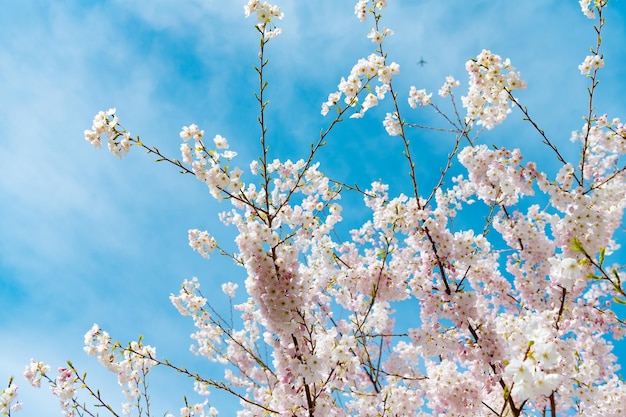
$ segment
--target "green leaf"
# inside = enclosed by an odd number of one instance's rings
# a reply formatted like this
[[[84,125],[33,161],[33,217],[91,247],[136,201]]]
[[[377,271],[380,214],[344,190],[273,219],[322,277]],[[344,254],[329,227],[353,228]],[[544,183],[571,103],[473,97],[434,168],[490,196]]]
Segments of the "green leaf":
[[[616,279],[618,284],[621,284],[621,279],[620,277],[617,269],[613,269],[612,272]]]
[[[614,296],[613,299],[613,301],[617,303],[622,305],[626,305],[626,299],[620,298],[619,298],[616,296]]]
[[[606,247],[602,247],[601,249],[600,247],[599,260],[599,266],[601,267],[605,259],[605,257]]]
[[[574,237],[572,240],[571,245],[571,249],[578,252],[585,253],[586,253],[584,248],[582,245],[582,244],[578,238]]]

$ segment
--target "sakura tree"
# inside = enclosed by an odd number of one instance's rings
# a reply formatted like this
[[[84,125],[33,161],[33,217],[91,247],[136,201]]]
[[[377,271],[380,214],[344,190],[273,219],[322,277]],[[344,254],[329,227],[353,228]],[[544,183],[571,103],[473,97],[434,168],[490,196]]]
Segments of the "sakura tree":
[[[181,128],[181,160],[170,157],[123,129],[115,109],[98,113],[84,138],[97,148],[106,139],[108,149],[120,158],[135,146],[205,183],[214,199],[230,201],[232,207],[218,215],[223,224],[237,229],[235,252],[207,231],[188,230],[189,245],[206,259],[215,252],[229,257],[248,274],[243,285],[247,299],[233,307],[240,317],[234,322],[211,307],[196,278],[187,279],[170,299],[175,308],[194,322],[192,352],[224,366],[223,378],[213,378],[171,363],[140,339],[123,345],[96,324],[85,334],[85,351],[116,375],[128,401],[119,407],[107,403],[70,362],[53,376],[48,365],[33,360],[25,369],[26,380],[38,387],[44,379],[60,401],[64,416],[95,415],[98,406],[114,415],[150,415],[146,382],[152,367],[167,367],[193,380],[196,393],[224,390],[240,401],[239,416],[494,416],[551,415],[621,416],[626,414],[626,390],[612,342],[623,337],[626,323],[616,315],[615,305],[626,303],[623,267],[618,263],[616,233],[620,230],[626,203],[626,176],[622,155],[626,152],[626,126],[617,118],[597,114],[594,103],[599,71],[603,68],[602,33],[606,0],[580,0],[581,11],[596,24],[597,42],[578,69],[588,80],[588,112],[570,140],[580,151],[579,161],[568,161],[513,93],[527,85],[509,61],[486,49],[466,63],[469,85],[459,104],[454,94],[462,83],[448,76],[437,95],[452,102],[453,114],[445,114],[427,91],[412,86],[407,93],[395,90],[393,82],[401,67],[386,53],[385,40],[394,33],[382,23],[386,1],[359,0],[355,7],[356,18],[372,26],[368,36],[375,50],[357,62],[320,107],[328,122],[303,159],[281,161],[272,157],[265,115],[269,112],[266,74],[271,68],[265,52],[282,30],[275,25],[284,16],[278,6],[251,0],[244,7],[245,17],[254,16],[259,37],[258,89],[260,158],[242,166],[227,139],[217,134],[210,141],[196,124]],[[390,195],[386,183],[376,182],[363,189],[326,176],[316,157],[339,123],[354,123],[384,101],[390,110],[382,122],[391,140],[401,140],[409,173],[404,194]],[[441,115],[448,127],[442,134],[454,137],[448,159],[432,189],[422,189],[416,170],[415,147],[410,144],[411,131],[430,128],[412,121],[428,110]],[[551,175],[536,163],[524,161],[522,149],[492,148],[481,142],[481,133],[503,123],[510,113],[519,113],[536,131],[537,137],[560,164],[557,175]],[[341,195],[347,192],[361,194],[372,218],[346,236],[337,232],[342,216]],[[471,230],[455,227],[454,221],[470,205],[484,205],[488,216]],[[0,399],[0,414],[7,415],[20,408],[12,380]],[[219,415],[210,402],[189,404],[185,401],[180,416]],[[409,302],[416,314],[408,327],[401,325],[393,306]],[[235,299],[238,283],[223,282],[223,296]],[[466,174],[450,175],[460,163]]]

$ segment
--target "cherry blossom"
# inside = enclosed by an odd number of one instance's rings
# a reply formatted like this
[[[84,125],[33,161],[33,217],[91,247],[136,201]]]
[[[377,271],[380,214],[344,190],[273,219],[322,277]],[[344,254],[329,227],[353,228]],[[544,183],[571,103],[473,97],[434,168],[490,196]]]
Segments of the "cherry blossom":
[[[526,83],[521,79],[519,73],[515,72],[508,59],[503,61],[501,57],[488,50],[484,50],[474,59],[467,61],[466,69],[470,77],[470,87],[467,96],[462,97],[463,106],[467,109],[466,121],[471,124],[476,120],[478,125],[482,125],[488,129],[492,129],[496,125],[502,123],[511,110],[509,105],[511,90],[526,88]],[[509,72],[503,73],[503,69]]]
[[[410,87],[409,97],[408,101],[411,108],[416,108],[418,104],[423,107],[429,104],[433,93],[427,94],[425,89],[418,90],[413,86]]]
[[[18,385],[10,382],[8,387],[0,391],[0,415],[10,415],[10,411],[19,411],[21,408],[21,403],[16,401],[17,397],[17,393]]]
[[[451,92],[452,88],[460,86],[460,82],[453,77],[451,76],[447,76],[444,85],[439,89],[438,94],[439,96],[443,97],[447,97]]]
[[[585,58],[583,63],[578,66],[579,69],[583,75],[589,74],[592,70],[596,70],[604,67],[604,61],[602,57],[597,55],[590,55]]]
[[[265,118],[260,117],[262,155],[243,170],[236,165],[238,156],[227,139],[216,133],[210,145],[204,143],[205,132],[194,123],[181,128],[181,161],[167,157],[124,130],[114,109],[98,113],[84,138],[97,148],[106,133],[109,151],[121,158],[135,144],[204,183],[213,197],[231,204],[217,217],[237,232],[232,251],[219,244],[220,237],[194,228],[188,231],[188,245],[206,259],[216,250],[244,270],[245,280],[223,282],[221,288],[231,310],[223,315],[202,292],[200,278],[185,279],[177,293],[169,296],[174,309],[193,322],[190,352],[223,367],[221,378],[211,378],[157,357],[156,349],[139,339],[122,346],[96,324],[84,335],[85,352],[115,375],[126,399],[121,412],[131,416],[148,397],[145,382],[154,366],[162,366],[192,379],[195,394],[206,398],[213,390],[224,390],[240,402],[239,416],[363,416],[376,415],[415,416],[566,415],[617,416],[626,413],[626,391],[613,345],[626,331],[614,303],[626,303],[625,274],[618,255],[618,235],[626,207],[626,180],[623,156],[626,152],[626,128],[619,118],[589,113],[569,138],[580,150],[580,160],[567,160],[512,93],[527,86],[510,62],[485,49],[465,64],[469,77],[466,95],[460,98],[467,114],[457,114],[453,90],[461,83],[448,76],[438,94],[454,103],[455,115],[444,115],[457,141],[431,190],[424,189],[415,169],[419,159],[411,155],[411,128],[430,128],[410,122],[418,106],[443,114],[431,94],[412,85],[407,101],[398,99],[393,84],[400,67],[383,50],[384,39],[393,32],[379,27],[386,1],[358,0],[354,10],[359,21],[374,20],[367,37],[377,50],[359,60],[322,105],[322,115],[337,109],[337,116],[303,159],[274,159],[268,151]],[[411,177],[405,192],[391,193],[389,185],[379,180],[362,189],[328,177],[315,158],[333,127],[349,109],[352,118],[373,117],[369,108],[390,105],[382,122],[391,140],[401,141]],[[525,149],[489,146],[480,142],[482,129],[492,130],[505,121],[516,106],[560,165],[555,169],[525,159]],[[32,360],[23,374],[34,387],[47,380],[65,415],[88,410],[77,399],[77,391],[84,388],[98,407],[107,406],[71,364],[60,368],[54,379],[47,375],[51,367]],[[244,8],[245,17],[256,14],[262,63],[267,42],[280,31],[272,23],[284,16],[277,6],[250,0]],[[346,190],[359,194],[370,217],[344,235],[339,226],[348,210],[340,204]],[[605,65],[599,50],[601,25],[597,26],[598,46],[579,68],[583,74],[590,74],[589,109],[593,109],[596,70]],[[178,411],[181,417],[218,415],[218,410],[207,400],[188,404],[186,398]],[[601,16],[605,1],[579,1],[586,17]],[[256,69],[261,86],[257,96],[261,117],[266,112],[264,64]],[[0,398],[3,413],[8,414],[18,389],[11,382]],[[485,221],[477,227],[466,226],[471,207],[485,209]]]

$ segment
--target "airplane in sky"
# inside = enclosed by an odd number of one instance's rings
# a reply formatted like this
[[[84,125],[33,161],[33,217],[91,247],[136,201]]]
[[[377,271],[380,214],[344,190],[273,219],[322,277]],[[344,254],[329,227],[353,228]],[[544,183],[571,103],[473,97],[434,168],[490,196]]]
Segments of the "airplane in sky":
[[[419,60],[418,64],[423,67],[425,63],[426,65],[427,61],[424,60],[423,57],[420,57],[420,62]]]

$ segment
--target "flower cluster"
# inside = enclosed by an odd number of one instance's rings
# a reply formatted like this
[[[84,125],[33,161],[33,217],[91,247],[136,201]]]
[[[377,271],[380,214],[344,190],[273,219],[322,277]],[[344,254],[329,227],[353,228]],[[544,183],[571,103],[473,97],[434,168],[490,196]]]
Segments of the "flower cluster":
[[[451,92],[452,88],[460,86],[460,82],[457,80],[452,76],[447,76],[444,85],[439,89],[438,94],[439,96],[443,97],[447,97]]]
[[[372,8],[377,8],[375,9],[381,10],[387,6],[387,0],[358,0],[355,6],[354,11],[355,14],[360,21],[365,21],[367,16],[368,6],[371,2],[373,4]]]
[[[418,105],[424,107],[431,104],[432,93],[427,93],[425,89],[418,90],[414,85],[410,87],[408,102],[410,107],[415,109]],[[447,97],[451,93],[451,89],[460,85],[460,82],[453,77],[452,76],[448,76],[443,86],[438,90],[438,95],[442,97]]]
[[[126,130],[120,129],[115,107],[105,112],[101,111],[94,117],[91,130],[85,130],[84,135],[85,139],[98,149],[101,145],[101,138],[105,133],[107,137],[107,143],[109,151],[120,158],[127,153],[131,145],[131,140],[130,135]]]
[[[214,197],[221,198],[224,196],[231,196],[239,193],[243,185],[241,181],[242,170],[237,167],[230,169],[227,163],[237,155],[237,153],[228,149],[229,147],[227,139],[217,134],[213,139],[215,149],[207,149],[203,141],[204,135],[204,131],[199,129],[197,125],[193,124],[192,125],[183,127],[179,135],[183,141],[180,147],[183,163],[191,166],[191,170],[197,179],[205,183]],[[190,138],[194,140],[193,146],[189,145]]]
[[[228,296],[230,298],[234,298],[235,296],[235,292],[238,288],[238,284],[231,282],[226,282],[228,283],[223,283],[221,287],[224,294]]]
[[[41,385],[41,379],[46,373],[50,371],[50,366],[46,365],[41,362],[36,362],[31,359],[30,363],[26,367],[24,372],[24,376],[27,381],[34,387],[39,388]]]
[[[396,136],[400,135],[402,131],[402,127],[399,119],[396,113],[386,113],[385,119],[383,121],[383,125],[387,133],[391,136]]]
[[[576,142],[587,145],[589,151],[588,158],[583,175],[585,179],[590,179],[596,184],[600,184],[610,177],[621,156],[626,155],[626,124],[622,123],[619,118],[614,118],[609,121],[608,115],[605,114],[593,120],[590,124],[585,123],[580,131],[573,131],[570,138],[571,142]]]
[[[575,284],[578,286],[584,285],[584,270],[577,259],[567,257],[565,258],[554,257],[549,259],[551,265],[550,278],[554,283],[567,291],[571,291]]]
[[[246,17],[249,17],[252,13],[256,13],[257,26],[263,34],[265,40],[276,37],[282,32],[280,28],[274,26],[273,21],[275,18],[281,20],[284,16],[284,15],[278,6],[269,4],[266,2],[261,3],[260,0],[249,0],[247,4],[244,7],[244,12]]]
[[[411,108],[416,108],[418,104],[422,107],[427,106],[431,101],[432,93],[428,94],[425,89],[417,90],[415,86],[411,86],[410,89],[408,102]]]
[[[393,35],[393,31],[387,28],[384,28],[382,32],[376,30],[376,29],[372,28],[367,36],[367,38],[371,39],[372,43],[379,44],[381,44],[386,36],[388,36]]]
[[[214,238],[205,231],[200,231],[197,229],[190,229],[188,233],[189,246],[199,253],[205,258],[209,259],[209,253],[213,252],[217,244]]]
[[[511,380],[512,389],[511,393],[515,399],[522,401],[528,399],[535,402],[538,397],[547,397],[560,386],[562,376],[557,368],[561,362],[562,358],[556,343],[550,316],[534,315],[530,317],[514,317],[503,315],[498,318],[503,323],[501,327],[505,330],[504,337],[510,341],[515,340],[514,345],[523,350],[515,351],[511,354],[512,359],[508,362],[504,370],[504,375]]]
[[[61,366],[58,370],[58,374],[51,388],[53,394],[58,397],[61,403],[61,408],[65,416],[72,417],[75,415],[74,406],[74,400],[77,390],[75,385],[78,379],[73,370]]]
[[[386,66],[385,58],[378,54],[370,54],[367,59],[361,58],[353,67],[350,74],[347,79],[342,78],[338,86],[338,91],[332,93],[328,96],[328,100],[322,104],[321,114],[326,115],[331,107],[338,106],[339,101],[344,95],[344,103],[351,107],[357,106],[359,101],[358,95],[366,88],[370,91],[361,105],[359,111],[350,116],[353,118],[361,118],[367,110],[377,105],[379,100],[383,100],[390,87],[390,85],[393,75],[399,74],[400,68],[398,64],[394,62]],[[371,92],[372,88],[369,84],[376,76],[381,84],[374,87],[374,93]],[[337,109],[341,112],[341,106]]]
[[[197,355],[201,355],[213,361],[217,362],[226,363],[226,362],[219,346],[223,344],[220,326],[216,324],[211,315],[204,308],[208,301],[199,292],[200,286],[196,277],[189,280],[185,280],[178,295],[170,294],[170,300],[182,316],[192,316],[195,325],[199,330],[190,336],[198,342],[191,347],[191,351]]]
[[[95,356],[102,365],[117,375],[119,385],[123,388],[123,392],[129,402],[125,405],[125,409],[129,410],[132,403],[137,401],[143,393],[141,388],[144,384],[146,376],[157,363],[154,359],[156,355],[156,348],[143,344],[140,340],[129,343],[128,348],[122,348],[118,343],[113,343],[108,333],[102,329],[95,323],[90,330],[86,333],[84,339],[85,344],[84,351],[91,356]]]
[[[607,0],[579,0],[580,7],[582,12],[587,18],[591,19],[595,19],[595,14],[594,9],[599,10],[607,4]]]
[[[512,151],[503,148],[496,150],[491,150],[485,145],[480,145],[476,147],[467,147],[459,153],[459,160],[468,170],[469,179],[475,188],[476,195],[482,200],[489,204],[493,203],[502,204],[507,206],[518,203],[520,195],[533,195],[532,183],[535,176],[534,164],[530,163],[525,167],[520,166],[522,158],[519,148]]]
[[[170,300],[177,309],[181,315],[190,316],[197,314],[206,303],[206,298],[196,294],[200,287],[197,279],[195,277],[190,280],[185,280],[183,284],[179,296],[170,295]]]
[[[476,120],[478,125],[481,125],[488,129],[492,129],[496,125],[502,123],[511,111],[509,104],[512,90],[525,88],[526,84],[520,77],[519,72],[515,72],[508,59],[503,61],[501,57],[488,50],[484,50],[475,58],[466,62],[466,69],[469,75],[469,90],[467,96],[462,97],[463,106],[467,109],[466,123],[473,124]]]
[[[9,415],[11,411],[19,411],[21,408],[21,403],[17,401],[17,391],[18,387],[15,383],[10,382],[7,388],[3,389],[0,393],[0,415],[2,416]]]
[[[428,377],[426,384],[428,394],[432,394],[429,404],[438,415],[451,415],[455,416],[470,415],[473,405],[473,398],[481,396],[481,392],[484,388],[481,383],[480,379],[473,378],[470,374],[462,372],[455,362],[445,359],[438,364],[429,361],[426,365],[426,369]]]
[[[604,60],[601,56],[597,55],[588,55],[585,59],[578,67],[581,73],[581,74],[585,75],[589,74],[592,70],[596,70],[604,67]]]
[[[76,407],[75,396],[77,391],[76,384],[78,377],[74,369],[62,367],[58,368],[58,376],[52,381],[47,374],[50,370],[50,366],[46,365],[41,362],[36,362],[31,359],[30,364],[25,367],[24,376],[31,385],[37,388],[40,387],[42,378],[47,379],[50,383],[51,392],[60,399],[60,407],[65,417],[73,417],[76,413]]]
[[[371,41],[379,46],[377,52],[369,55],[367,59],[361,58],[353,67],[347,79],[343,77],[338,86],[338,91],[329,94],[327,101],[322,104],[321,114],[325,116],[332,107],[336,107],[338,112],[342,113],[342,107],[338,104],[343,94],[345,104],[350,107],[360,107],[359,111],[352,114],[350,118],[362,118],[369,109],[378,105],[379,100],[383,100],[390,88],[392,77],[400,72],[400,67],[395,61],[388,65],[382,50],[382,44],[385,38],[393,34],[392,30],[388,28],[380,30],[376,24],[376,28],[371,28],[367,36]],[[359,0],[354,9],[357,17],[363,22],[366,18],[368,9],[373,12],[375,8],[381,10],[387,6],[387,2],[383,0],[374,0],[369,7],[370,0]],[[364,90],[368,91],[364,100],[359,104],[359,94]],[[373,87],[369,84],[377,76],[380,84]]]

